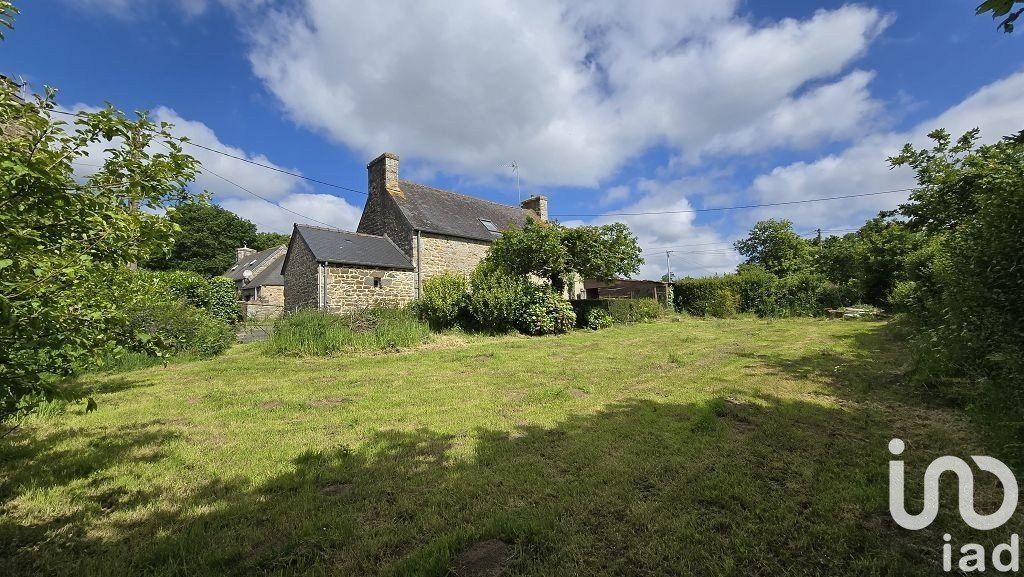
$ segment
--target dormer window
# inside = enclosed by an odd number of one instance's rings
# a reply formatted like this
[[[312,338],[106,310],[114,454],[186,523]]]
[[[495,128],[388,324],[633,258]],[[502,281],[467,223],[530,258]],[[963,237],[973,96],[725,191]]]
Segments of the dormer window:
[[[481,224],[490,232],[495,234],[500,233],[498,229],[491,220],[485,219],[480,219]]]
[[[252,266],[258,261],[254,259],[246,266]]]

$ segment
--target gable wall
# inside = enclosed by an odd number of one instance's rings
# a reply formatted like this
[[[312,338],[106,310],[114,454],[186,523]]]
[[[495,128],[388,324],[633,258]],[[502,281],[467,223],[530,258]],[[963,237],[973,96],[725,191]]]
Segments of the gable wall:
[[[347,313],[373,306],[386,304],[405,305],[415,297],[415,272],[406,270],[377,269],[337,265],[328,265],[326,269],[328,310],[333,313]],[[381,278],[381,287],[374,287],[374,277]]]
[[[359,222],[356,232],[380,236],[387,236],[408,256],[413,255],[413,231],[411,226],[402,214],[396,202],[387,191],[385,184],[382,180],[383,176],[371,171],[369,182],[369,195]]]
[[[289,312],[304,308],[319,308],[319,267],[312,252],[297,233],[294,233],[290,243],[287,266],[283,274],[285,281],[284,303],[285,311]]]

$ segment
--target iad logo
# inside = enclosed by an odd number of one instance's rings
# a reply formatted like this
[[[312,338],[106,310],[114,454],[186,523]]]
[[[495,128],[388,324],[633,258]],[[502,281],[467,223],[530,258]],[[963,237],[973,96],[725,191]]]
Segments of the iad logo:
[[[958,457],[944,456],[933,461],[927,468],[924,475],[924,501],[922,511],[917,514],[907,513],[905,506],[905,467],[903,461],[895,460],[889,461],[889,499],[890,513],[898,525],[908,530],[919,530],[929,526],[936,519],[939,509],[939,481],[943,473],[950,472],[956,475],[958,486],[958,506],[960,515],[966,524],[975,529],[988,530],[999,528],[1010,520],[1017,508],[1019,491],[1017,481],[1009,468],[999,460],[985,456],[971,456],[978,469],[995,475],[1002,485],[1004,493],[1001,506],[993,513],[986,515],[978,514],[974,507],[974,474],[969,464]],[[998,571],[1019,571],[1019,537],[1014,533],[1009,543],[996,546],[992,552],[992,567]],[[960,548],[959,569],[965,572],[985,571],[985,548],[977,544],[966,544]],[[949,543],[951,536],[945,533],[943,549],[943,565],[946,572],[952,571],[952,547]],[[902,455],[906,448],[905,443],[899,439],[892,439],[889,444],[889,452],[896,456]]]

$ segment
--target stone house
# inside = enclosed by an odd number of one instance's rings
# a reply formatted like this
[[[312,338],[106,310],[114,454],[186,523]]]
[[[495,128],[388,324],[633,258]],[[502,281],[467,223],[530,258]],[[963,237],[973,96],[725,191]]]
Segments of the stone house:
[[[243,247],[236,249],[236,263],[222,275],[234,281],[247,317],[262,318],[277,316],[283,312],[285,304],[285,289],[282,268],[288,248],[282,245],[258,252],[254,249]]]
[[[285,308],[290,311],[305,308],[315,308],[337,313],[345,313],[380,304],[405,304],[415,297],[415,272],[411,261],[389,238],[320,227],[295,224],[283,270],[286,285]]]
[[[295,224],[284,269],[286,311],[314,307],[324,310],[345,312],[383,302],[404,304],[419,296],[426,279],[447,272],[469,275],[485,255],[491,243],[508,227],[524,225],[527,219],[548,220],[547,197],[533,196],[515,207],[431,187],[399,178],[399,156],[385,153],[368,164],[368,195],[356,233]]]

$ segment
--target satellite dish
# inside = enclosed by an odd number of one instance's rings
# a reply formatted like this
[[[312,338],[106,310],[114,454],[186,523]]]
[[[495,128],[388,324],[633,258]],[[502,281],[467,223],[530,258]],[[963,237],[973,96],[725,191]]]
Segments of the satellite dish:
[[[253,275],[252,271],[247,269],[248,270],[243,271],[242,275],[244,279],[246,282],[251,281]]]

